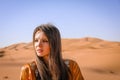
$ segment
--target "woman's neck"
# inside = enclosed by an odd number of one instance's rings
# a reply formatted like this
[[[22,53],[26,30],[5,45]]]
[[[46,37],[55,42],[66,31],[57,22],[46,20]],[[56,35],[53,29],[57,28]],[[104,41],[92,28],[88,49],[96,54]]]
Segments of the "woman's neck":
[[[43,58],[45,63],[48,65],[49,62],[48,57],[49,56],[46,56]]]

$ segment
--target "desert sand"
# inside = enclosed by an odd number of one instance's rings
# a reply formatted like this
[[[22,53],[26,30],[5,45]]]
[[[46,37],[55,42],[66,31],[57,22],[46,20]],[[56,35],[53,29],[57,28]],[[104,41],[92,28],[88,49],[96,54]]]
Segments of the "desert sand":
[[[76,61],[79,65],[82,73],[85,79],[86,80],[120,80],[120,42],[116,42],[103,40],[102,39],[86,37],[87,38],[73,39],[62,39],[62,50],[63,58],[72,59]],[[2,48],[0,48],[0,80],[19,80],[20,72],[22,65],[32,62],[34,59],[35,58],[34,53],[33,47],[31,42],[27,43],[19,43],[15,44]]]

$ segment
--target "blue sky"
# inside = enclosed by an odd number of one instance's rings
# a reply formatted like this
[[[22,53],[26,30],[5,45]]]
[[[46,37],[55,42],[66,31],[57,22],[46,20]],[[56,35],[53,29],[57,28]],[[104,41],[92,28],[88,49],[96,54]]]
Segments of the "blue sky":
[[[61,33],[62,38],[77,38],[90,37],[94,37],[106,40],[113,41],[120,41],[120,0],[0,0],[0,47],[4,47],[15,43],[24,42],[31,42],[32,40],[32,34],[35,27],[41,24],[46,23],[51,23],[57,26]]]

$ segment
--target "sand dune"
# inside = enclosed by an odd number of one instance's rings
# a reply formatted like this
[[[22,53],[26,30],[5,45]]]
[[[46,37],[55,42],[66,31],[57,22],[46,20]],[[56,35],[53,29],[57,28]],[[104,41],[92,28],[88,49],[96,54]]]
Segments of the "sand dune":
[[[79,65],[81,69],[83,75],[85,79],[86,80],[120,80],[120,46],[120,42],[112,42],[96,38],[85,37],[87,38],[73,39],[62,39],[62,49],[63,57],[66,58],[72,59],[78,62]],[[31,42],[29,43],[19,43],[8,46],[0,49],[0,80],[19,80],[20,70],[21,66],[34,60],[34,52],[33,47]]]

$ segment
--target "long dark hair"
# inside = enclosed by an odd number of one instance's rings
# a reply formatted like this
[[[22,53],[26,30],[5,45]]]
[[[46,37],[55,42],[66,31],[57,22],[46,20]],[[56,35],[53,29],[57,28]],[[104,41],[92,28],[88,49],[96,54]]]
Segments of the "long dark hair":
[[[43,24],[35,28],[33,35],[33,45],[34,43],[35,37],[35,33],[40,30],[40,31],[44,32],[48,39],[50,47],[50,52],[49,56],[48,65],[46,64],[42,57],[37,56],[37,53],[36,56],[37,66],[41,79],[42,80],[69,80],[69,69],[65,63],[64,62],[62,58],[61,47],[61,38],[60,33],[57,27],[51,24]]]

